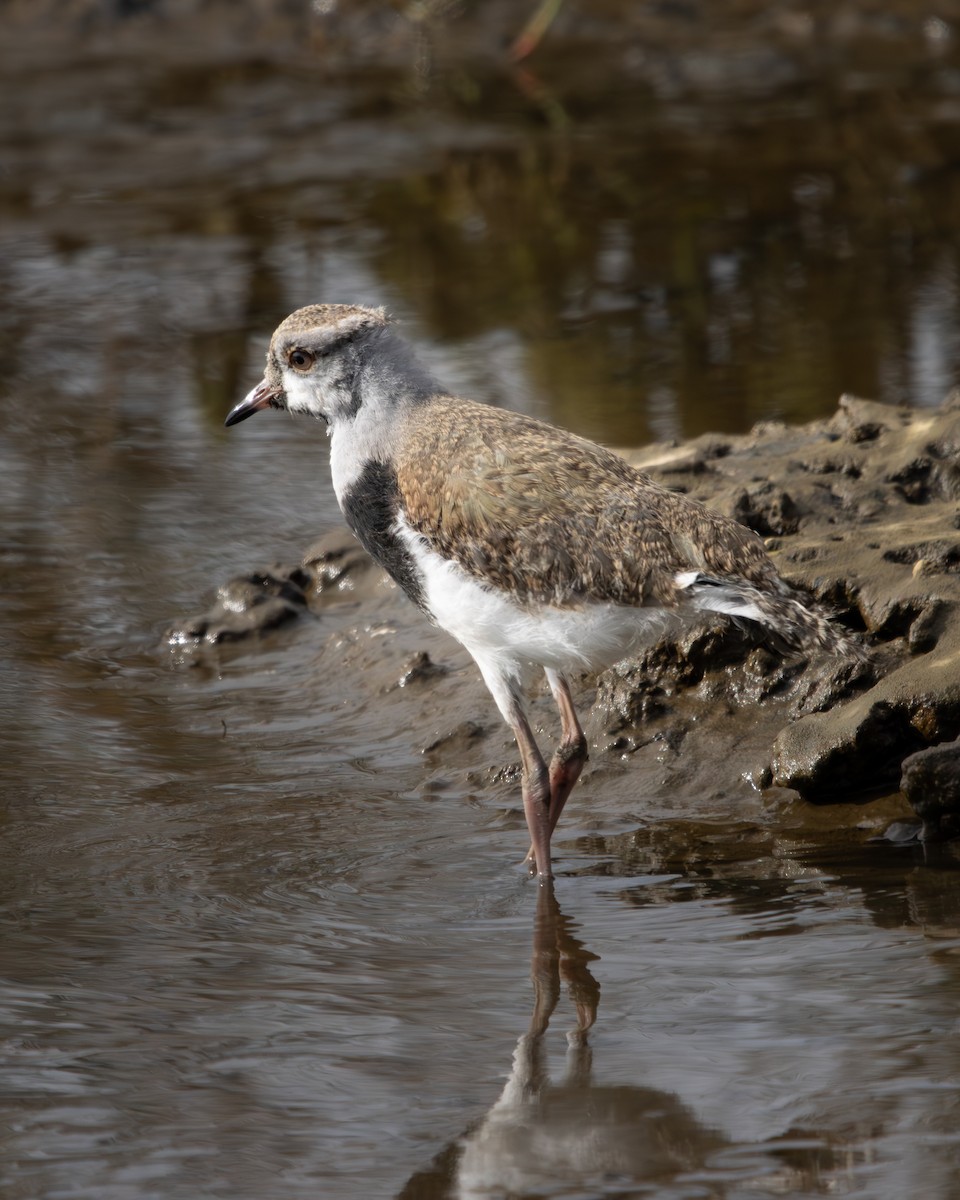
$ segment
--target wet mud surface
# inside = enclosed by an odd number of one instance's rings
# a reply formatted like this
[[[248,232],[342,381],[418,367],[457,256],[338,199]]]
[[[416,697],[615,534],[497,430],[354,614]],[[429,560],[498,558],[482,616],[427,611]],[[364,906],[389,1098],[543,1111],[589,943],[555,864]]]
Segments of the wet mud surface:
[[[960,877],[950,809],[956,734],[957,414],[960,235],[957,6],[562,3],[532,54],[517,61],[518,6],[185,0],[17,0],[0,8],[0,1004],[0,1192],[14,1200],[580,1198],[955,1197],[958,1179]],[[269,331],[294,307],[321,300],[386,303],[438,375],[460,393],[536,414],[621,448],[636,462],[758,528],[782,565],[864,640],[867,664],[783,661],[718,624],[580,686],[593,756],[555,838],[558,880],[550,893],[527,880],[515,749],[465,653],[425,622],[343,537],[319,429],[276,416],[224,431],[223,416],[259,375]],[[552,704],[535,707],[544,743],[557,734]]]

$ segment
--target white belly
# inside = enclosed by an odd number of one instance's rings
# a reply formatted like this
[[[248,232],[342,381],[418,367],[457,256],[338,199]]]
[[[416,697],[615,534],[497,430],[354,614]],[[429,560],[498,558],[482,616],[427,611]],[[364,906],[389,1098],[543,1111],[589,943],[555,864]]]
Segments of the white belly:
[[[546,605],[530,609],[519,606],[507,592],[482,585],[453,562],[441,556],[400,517],[396,529],[421,573],[427,605],[436,622],[467,648],[484,671],[487,664],[515,678],[531,665],[563,672],[594,670],[620,660],[636,647],[654,639],[676,619],[667,609],[637,608],[606,603],[588,604],[573,609]]]

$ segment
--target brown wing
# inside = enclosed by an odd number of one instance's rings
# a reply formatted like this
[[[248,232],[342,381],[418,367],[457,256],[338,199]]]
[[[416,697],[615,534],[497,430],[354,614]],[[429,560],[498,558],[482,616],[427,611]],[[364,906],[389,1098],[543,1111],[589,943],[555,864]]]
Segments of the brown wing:
[[[672,493],[604,448],[523,415],[448,397],[437,397],[419,410],[402,438],[403,452],[397,463],[398,486],[411,525],[430,539],[442,555],[458,562],[469,574],[514,592],[525,602],[540,601],[565,606],[592,600],[634,605],[674,602],[676,572],[694,569],[721,576],[735,575],[763,585],[776,575],[759,539],[747,529],[683,496]]]

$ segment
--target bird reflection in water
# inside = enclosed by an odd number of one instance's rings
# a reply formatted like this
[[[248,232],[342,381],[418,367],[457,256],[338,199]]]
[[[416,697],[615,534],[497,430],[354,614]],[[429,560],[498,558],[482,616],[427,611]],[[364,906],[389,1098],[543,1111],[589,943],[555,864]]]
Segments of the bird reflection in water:
[[[519,1123],[527,1106],[537,1109],[555,1087],[551,1087],[546,1062],[545,1034],[561,995],[561,982],[565,983],[576,1012],[576,1026],[568,1032],[567,1082],[560,1087],[578,1089],[589,1086],[591,1055],[586,1036],[596,1019],[601,987],[587,965],[597,959],[573,933],[573,921],[561,912],[551,884],[539,886],[534,931],[531,971],[534,993],[534,1006],[528,1030],[519,1040],[513,1059],[513,1069],[503,1093],[488,1115],[484,1125],[489,1126],[502,1113],[508,1125]]]
[[[545,1194],[559,1186],[602,1184],[605,1194],[615,1194],[618,1181],[631,1188],[637,1181],[668,1180],[702,1166],[706,1157],[725,1144],[723,1138],[703,1125],[669,1092],[627,1085],[604,1086],[595,1082],[588,1034],[597,1016],[601,988],[589,966],[598,959],[573,932],[576,923],[561,911],[551,885],[539,886],[532,950],[533,1008],[528,1028],[518,1040],[508,1081],[488,1113],[468,1132],[438,1155],[431,1167],[409,1179],[398,1200],[472,1200]],[[565,984],[577,1021],[567,1035],[568,1046],[563,1080],[551,1081],[546,1036]]]

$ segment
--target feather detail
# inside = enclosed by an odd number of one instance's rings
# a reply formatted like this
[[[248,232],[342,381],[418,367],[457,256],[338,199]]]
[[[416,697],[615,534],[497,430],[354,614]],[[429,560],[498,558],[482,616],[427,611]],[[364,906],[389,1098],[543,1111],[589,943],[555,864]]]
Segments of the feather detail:
[[[760,588],[776,586],[778,578],[760,540],[752,532],[689,498],[672,493],[610,451],[524,415],[447,396],[435,396],[408,418],[395,442],[398,484],[407,521],[443,556],[483,583],[509,592],[523,605],[578,606],[588,602],[673,607],[678,601],[677,572],[692,569],[742,577]]]
[[[686,605],[696,610],[723,613],[737,619],[746,619],[765,627],[776,640],[791,649],[804,651],[821,650],[864,661],[867,656],[863,646],[847,633],[830,622],[827,614],[820,609],[791,595],[788,586],[780,581],[780,588],[774,591],[761,590],[739,580],[719,579],[696,572],[687,572],[676,577]]]

